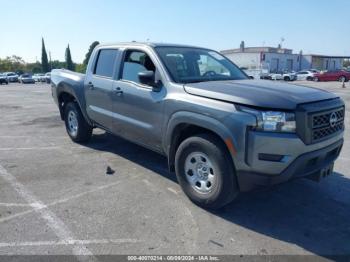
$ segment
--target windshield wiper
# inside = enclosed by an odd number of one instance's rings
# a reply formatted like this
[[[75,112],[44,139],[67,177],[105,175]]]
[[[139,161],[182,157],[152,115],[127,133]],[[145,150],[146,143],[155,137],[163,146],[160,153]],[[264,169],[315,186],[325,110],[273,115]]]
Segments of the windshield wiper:
[[[197,83],[204,82],[208,82],[205,80],[190,80],[192,81],[185,82],[185,84],[192,83]]]

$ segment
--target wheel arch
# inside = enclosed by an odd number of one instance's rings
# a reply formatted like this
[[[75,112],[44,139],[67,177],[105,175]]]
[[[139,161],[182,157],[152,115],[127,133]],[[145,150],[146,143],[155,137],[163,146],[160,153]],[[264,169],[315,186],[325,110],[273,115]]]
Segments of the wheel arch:
[[[58,86],[57,87],[57,95],[58,105],[60,113],[61,119],[64,120],[64,109],[67,103],[72,102],[76,102],[78,105],[86,121],[91,125],[92,125],[92,123],[82,105],[82,103],[80,99],[79,100],[72,87],[62,84]]]
[[[175,157],[176,152],[179,145],[187,138],[194,135],[202,133],[208,133],[214,135],[222,141],[226,148],[231,158],[232,162],[234,166],[234,157],[237,153],[234,138],[227,128],[223,124],[217,120],[208,116],[202,115],[197,113],[187,112],[178,112],[173,115],[168,122],[167,131],[163,140],[163,146],[167,155],[168,159],[168,165],[170,171],[174,171]]]

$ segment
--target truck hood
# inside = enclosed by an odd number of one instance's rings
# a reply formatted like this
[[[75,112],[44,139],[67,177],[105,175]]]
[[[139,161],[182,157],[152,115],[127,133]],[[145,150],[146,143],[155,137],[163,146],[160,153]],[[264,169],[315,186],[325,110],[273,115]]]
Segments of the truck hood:
[[[219,100],[241,104],[259,107],[275,109],[285,109],[292,110],[296,108],[298,104],[306,103],[335,98],[337,97],[335,94],[315,88],[284,83],[282,82],[274,82],[266,80],[247,80],[216,81],[184,84],[185,91],[190,94]]]

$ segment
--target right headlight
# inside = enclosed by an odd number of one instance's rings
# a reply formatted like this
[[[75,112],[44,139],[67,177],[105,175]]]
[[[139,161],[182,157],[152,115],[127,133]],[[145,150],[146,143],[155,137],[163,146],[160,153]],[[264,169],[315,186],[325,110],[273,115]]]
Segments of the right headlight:
[[[242,106],[238,106],[239,110],[244,112],[249,113],[255,116],[257,120],[257,123],[254,129],[260,131],[275,132],[282,132],[295,133],[296,127],[295,115],[294,113],[278,111],[272,111],[258,110],[253,108]]]

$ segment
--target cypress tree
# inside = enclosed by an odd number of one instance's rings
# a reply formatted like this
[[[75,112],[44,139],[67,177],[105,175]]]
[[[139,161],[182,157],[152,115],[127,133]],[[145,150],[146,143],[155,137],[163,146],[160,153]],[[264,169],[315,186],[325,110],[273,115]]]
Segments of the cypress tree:
[[[89,61],[91,55],[94,49],[98,44],[99,46],[99,42],[98,41],[94,41],[90,46],[88,52],[86,54],[85,58],[83,62],[84,65],[87,65]]]
[[[65,56],[66,68],[69,70],[74,71],[75,67],[73,62],[72,60],[69,44],[68,45],[65,52]]]
[[[45,74],[45,72],[49,72],[50,70],[50,68],[47,55],[46,49],[45,47],[44,40],[42,37],[42,51],[41,60],[42,70]]]

